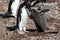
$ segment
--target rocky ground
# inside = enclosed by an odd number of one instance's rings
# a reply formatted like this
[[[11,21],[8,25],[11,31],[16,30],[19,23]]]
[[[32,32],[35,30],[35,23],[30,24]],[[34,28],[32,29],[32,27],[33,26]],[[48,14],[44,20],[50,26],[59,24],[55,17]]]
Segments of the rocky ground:
[[[23,35],[17,33],[16,30],[12,31],[13,30],[9,30],[11,31],[7,30],[7,27],[12,27],[16,25],[16,18],[2,18],[1,15],[0,16],[0,40],[60,40],[60,16],[60,12],[59,12],[57,10],[51,11],[50,14],[52,14],[55,18],[55,20],[51,22],[50,20],[49,25],[50,30],[53,30],[55,27],[59,32],[57,33],[51,32],[53,33],[49,32],[50,33],[42,32],[44,33],[38,32],[36,32],[32,31],[34,32],[30,31],[32,32],[27,32]],[[0,14],[2,13],[4,13],[2,14],[6,13],[8,6],[8,2],[10,1],[6,0],[0,0]],[[28,24],[27,29],[35,30],[36,28],[34,23],[32,19],[28,18]]]

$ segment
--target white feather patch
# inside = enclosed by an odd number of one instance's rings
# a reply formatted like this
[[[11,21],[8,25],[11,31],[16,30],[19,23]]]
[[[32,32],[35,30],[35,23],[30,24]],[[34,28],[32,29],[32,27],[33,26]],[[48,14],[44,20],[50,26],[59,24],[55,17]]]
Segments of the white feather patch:
[[[25,8],[25,5],[22,9],[21,17],[21,21],[19,23],[19,29],[25,31],[26,31],[27,20],[28,16],[27,12]]]
[[[18,15],[17,14],[17,11],[19,7],[20,3],[19,4],[19,0],[15,0],[12,4],[11,7],[13,17],[14,16]]]

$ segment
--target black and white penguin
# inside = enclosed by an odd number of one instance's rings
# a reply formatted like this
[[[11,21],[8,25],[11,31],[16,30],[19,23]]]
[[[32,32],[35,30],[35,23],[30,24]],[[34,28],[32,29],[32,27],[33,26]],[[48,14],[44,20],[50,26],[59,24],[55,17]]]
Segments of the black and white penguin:
[[[19,7],[20,3],[20,0],[10,0],[8,7],[8,9],[7,14],[6,12],[3,16],[4,18],[7,17],[15,17],[17,15],[17,11]]]
[[[23,2],[19,7],[17,17],[17,25],[19,29],[18,33],[19,32],[20,34],[24,34],[22,33],[27,32],[26,29],[28,16],[28,12],[27,9],[29,9],[29,5],[25,2]]]

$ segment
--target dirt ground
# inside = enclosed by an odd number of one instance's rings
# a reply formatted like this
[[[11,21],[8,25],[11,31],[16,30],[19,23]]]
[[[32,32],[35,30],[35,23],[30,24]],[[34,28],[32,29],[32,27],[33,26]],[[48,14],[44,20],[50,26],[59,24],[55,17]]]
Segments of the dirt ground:
[[[58,17],[57,18],[55,21],[49,23],[49,25],[50,29],[52,25],[52,28],[55,28],[56,27],[59,31],[58,33],[53,33],[55,32],[51,33],[46,33],[42,32],[44,33],[38,32],[33,32],[35,31],[31,32],[27,32],[23,35],[17,33],[15,29],[14,31],[9,30],[11,31],[7,30],[7,27],[12,27],[16,25],[16,18],[2,18],[1,16],[1,12],[3,14],[7,12],[8,6],[8,4],[9,0],[0,0],[0,40],[60,40],[60,17],[60,13],[55,15],[56,14],[51,14]],[[28,18],[28,24],[27,29],[35,30],[36,28],[34,23],[32,19]],[[55,27],[53,27],[53,26],[54,26]]]
[[[23,35],[19,34],[15,31],[8,31],[6,27],[14,27],[12,26],[16,25],[16,20],[13,18],[1,18],[0,16],[0,40],[59,40],[60,38],[60,32],[58,33],[47,33],[35,32],[28,32],[27,34],[27,32]],[[29,20],[27,29],[36,29],[34,24],[30,18]],[[60,23],[54,25],[56,25],[56,27],[60,28],[60,24],[59,26]],[[58,21],[57,20],[57,22],[58,22]]]

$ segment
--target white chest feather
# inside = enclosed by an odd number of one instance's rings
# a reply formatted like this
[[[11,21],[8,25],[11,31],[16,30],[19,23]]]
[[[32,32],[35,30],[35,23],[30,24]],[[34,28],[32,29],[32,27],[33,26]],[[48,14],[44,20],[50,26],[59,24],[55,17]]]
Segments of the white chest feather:
[[[19,29],[25,31],[26,31],[27,20],[28,16],[27,12],[24,6],[22,9],[21,17],[21,21],[19,23]]]
[[[19,1],[20,0],[16,0],[12,3],[11,8],[13,17],[14,15],[15,17],[20,4]]]
[[[25,24],[27,23],[27,19],[28,15],[26,10],[23,6],[21,16],[21,20],[23,23],[24,24]]]

